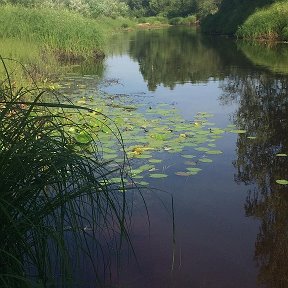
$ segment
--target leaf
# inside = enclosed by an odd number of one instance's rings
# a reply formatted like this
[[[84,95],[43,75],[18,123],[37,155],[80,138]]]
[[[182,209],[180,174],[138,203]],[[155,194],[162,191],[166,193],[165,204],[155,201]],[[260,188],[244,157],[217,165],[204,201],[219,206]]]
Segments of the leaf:
[[[195,157],[194,155],[180,155],[184,158],[191,159]]]
[[[150,174],[149,176],[152,178],[165,178],[169,176],[167,174],[163,174],[159,173],[157,174]]]
[[[203,158],[199,159],[199,161],[205,163],[209,163],[213,162],[213,160],[206,158]]]
[[[276,183],[282,185],[288,185],[288,180],[282,179],[278,179],[280,180],[276,180]]]
[[[189,171],[192,172],[198,172],[202,170],[201,168],[194,167],[185,168]]]
[[[81,131],[80,133],[74,136],[75,140],[79,143],[82,144],[86,144],[90,143],[93,139],[90,135],[90,134],[84,131]]]
[[[275,155],[278,157],[287,157],[288,155],[283,153],[282,154],[280,153]]]
[[[178,176],[182,176],[187,177],[193,175],[193,173],[189,172],[176,172],[174,173]]]
[[[154,164],[159,163],[160,163],[163,161],[160,159],[149,159],[148,161],[151,163],[156,163]]]
[[[210,150],[205,153],[212,155],[222,154],[223,152],[219,150]]]

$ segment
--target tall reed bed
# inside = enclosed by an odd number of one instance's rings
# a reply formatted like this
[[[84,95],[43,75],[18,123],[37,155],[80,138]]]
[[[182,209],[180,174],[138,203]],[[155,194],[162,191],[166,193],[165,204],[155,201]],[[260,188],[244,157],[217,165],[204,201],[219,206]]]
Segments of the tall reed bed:
[[[288,40],[288,4],[287,0],[282,2],[278,2],[272,5],[259,10],[250,16],[248,18],[240,27],[237,31],[236,36],[243,38],[255,38],[265,40]]]
[[[124,169],[120,167],[112,167],[98,156],[97,135],[87,126],[80,124],[75,120],[85,116],[80,113],[91,112],[88,108],[77,107],[70,103],[64,105],[60,97],[48,91],[41,90],[36,87],[32,89],[14,89],[8,72],[6,78],[0,80],[0,220],[0,287],[75,287],[81,287],[81,283],[76,283],[74,277],[81,259],[85,254],[85,266],[95,270],[95,285],[100,286],[102,275],[109,267],[108,254],[120,249],[124,239],[129,242],[127,218],[128,214],[124,181],[116,184],[109,180],[117,174],[123,180]],[[102,120],[105,116],[95,112]]]
[[[34,9],[21,6],[3,5],[0,10],[0,38],[12,38],[21,39],[27,41],[39,43],[43,47],[54,50],[60,54],[79,56],[86,58],[91,57],[102,57],[106,37],[110,34],[117,28],[125,27],[131,25],[132,21],[122,18],[117,19],[105,18],[94,19],[85,17],[78,13],[69,11],[62,9],[59,10],[47,8],[42,8]]]

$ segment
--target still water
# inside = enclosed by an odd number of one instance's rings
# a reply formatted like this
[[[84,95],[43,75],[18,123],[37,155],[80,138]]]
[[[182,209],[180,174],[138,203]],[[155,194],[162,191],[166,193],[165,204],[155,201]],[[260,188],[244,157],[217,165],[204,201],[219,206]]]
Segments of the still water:
[[[132,217],[131,237],[137,260],[133,256],[123,257],[120,267],[112,276],[113,287],[138,288],[163,288],[170,287],[193,288],[221,288],[288,287],[288,186],[277,184],[275,180],[288,179],[288,157],[276,155],[288,153],[288,46],[284,44],[273,45],[241,42],[226,38],[205,36],[190,28],[130,32],[116,36],[111,41],[102,76],[104,81],[100,89],[111,94],[126,95],[148,105],[166,103],[177,108],[185,120],[192,120],[198,111],[214,114],[211,121],[224,128],[233,123],[238,129],[247,130],[244,134],[226,133],[217,142],[217,148],[224,152],[220,155],[212,155],[213,163],[201,165],[202,172],[189,177],[176,176],[174,172],[182,169],[183,162],[177,154],[162,153],[162,169],[170,176],[164,179],[154,179],[147,177],[151,187],[159,189],[143,193],[148,209],[150,223],[149,227],[144,204],[139,199],[135,204]],[[86,271],[87,279],[92,276]]]

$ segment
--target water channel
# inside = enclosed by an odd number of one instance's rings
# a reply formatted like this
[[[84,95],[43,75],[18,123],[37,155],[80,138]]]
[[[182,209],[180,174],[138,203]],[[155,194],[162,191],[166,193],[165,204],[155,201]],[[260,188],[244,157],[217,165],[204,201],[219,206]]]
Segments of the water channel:
[[[288,46],[284,44],[247,43],[222,37],[204,36],[192,29],[172,29],[132,32],[112,38],[109,54],[105,62],[104,79],[117,79],[113,85],[101,87],[107,93],[134,95],[136,101],[142,101],[148,105],[167,103],[176,107],[188,122],[201,110],[214,115],[212,121],[219,127],[223,128],[232,123],[247,133],[225,133],[217,142],[217,148],[224,152],[220,155],[212,155],[213,163],[199,164],[202,169],[199,174],[188,177],[177,177],[174,172],[182,169],[183,163],[178,154],[162,154],[162,164],[169,177],[162,179],[147,178],[151,186],[166,191],[146,198],[151,224],[148,228],[144,208],[139,205],[133,215],[132,240],[139,264],[130,259],[120,270],[118,281],[120,287],[132,288],[187,287],[235,288],[270,287],[288,287],[288,201],[287,186],[275,183],[277,179],[288,179],[288,159],[285,155],[288,151],[288,57]],[[173,238],[170,194],[173,195],[175,224],[175,244]]]
[[[104,65],[97,67],[76,67],[72,79],[76,76],[79,85],[85,86],[90,95],[97,88],[110,95],[129,99],[131,103],[141,104],[153,113],[154,107],[165,104],[173,110],[177,110],[184,121],[196,126],[195,117],[199,112],[208,114],[211,126],[204,128],[212,133],[221,130],[220,136],[206,143],[205,149],[191,147],[171,154],[168,148],[155,155],[162,161],[157,164],[157,169],[169,177],[150,177],[149,173],[144,174],[143,180],[148,182],[151,189],[144,190],[143,194],[148,210],[150,225],[142,197],[136,197],[131,222],[131,238],[136,257],[131,254],[122,257],[121,264],[110,276],[111,287],[140,288],[253,288],[258,287],[283,288],[288,286],[288,186],[276,180],[288,180],[288,82],[288,44],[251,43],[227,38],[203,35],[194,29],[182,27],[156,30],[134,31],[112,37]],[[93,287],[93,272],[83,267],[83,274],[88,287]],[[199,173],[183,174],[187,166],[186,160],[197,168]],[[193,153],[198,161],[181,157]],[[97,71],[97,81],[90,75]],[[207,145],[216,151],[210,154]],[[146,164],[148,160],[142,159],[142,164]],[[179,137],[191,136],[182,133]]]

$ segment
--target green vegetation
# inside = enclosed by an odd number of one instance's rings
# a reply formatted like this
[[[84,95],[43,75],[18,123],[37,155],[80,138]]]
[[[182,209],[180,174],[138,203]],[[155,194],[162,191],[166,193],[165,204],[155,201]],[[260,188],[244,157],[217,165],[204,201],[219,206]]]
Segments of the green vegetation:
[[[266,8],[258,10],[253,14],[247,18],[243,24],[237,31],[236,36],[244,38],[254,38],[265,40],[288,40],[288,4],[287,0],[282,2],[276,3]]]
[[[66,287],[75,282],[73,273],[79,262],[84,261],[95,273],[95,283],[101,283],[101,272],[109,254],[120,249],[122,241],[128,240],[126,217],[129,209],[125,199],[126,191],[123,178],[123,166],[111,166],[110,161],[103,160],[96,130],[92,130],[84,119],[86,114],[92,114],[93,110],[68,103],[62,104],[66,100],[60,98],[51,92],[37,89],[14,89],[8,73],[6,79],[0,83],[0,159],[1,163],[0,176],[0,216],[1,220],[0,259],[0,286],[9,288],[13,287]],[[107,118],[101,113],[94,111],[93,115],[103,127],[110,128],[101,121]],[[118,145],[123,148],[121,140]],[[121,161],[125,163],[125,156]],[[121,180],[114,181],[115,177]],[[94,249],[92,254],[90,248]]]
[[[245,55],[250,61],[256,65],[264,67],[271,71],[288,75],[288,54],[287,47],[286,43],[277,43],[277,45],[271,44],[273,45],[268,45],[264,43],[260,42],[253,41],[239,40],[237,46]]]
[[[202,27],[203,31],[216,34],[235,34],[239,26],[243,24],[249,15],[253,14],[256,9],[263,6],[271,4],[274,0],[256,0],[252,1],[248,0],[233,0],[235,1],[227,0],[222,0],[221,4],[217,13],[213,15],[209,15],[204,19],[202,23]]]
[[[1,7],[0,14],[0,37],[18,39],[38,43],[44,49],[53,51],[60,57],[81,57],[85,58],[90,57],[96,58],[103,57],[103,49],[106,34],[116,28],[132,22],[127,22],[127,20],[121,19],[116,20],[99,18],[97,21],[92,19],[86,18],[77,13],[70,12],[65,10],[58,10],[47,8],[35,9],[18,6],[13,6],[7,5]]]

